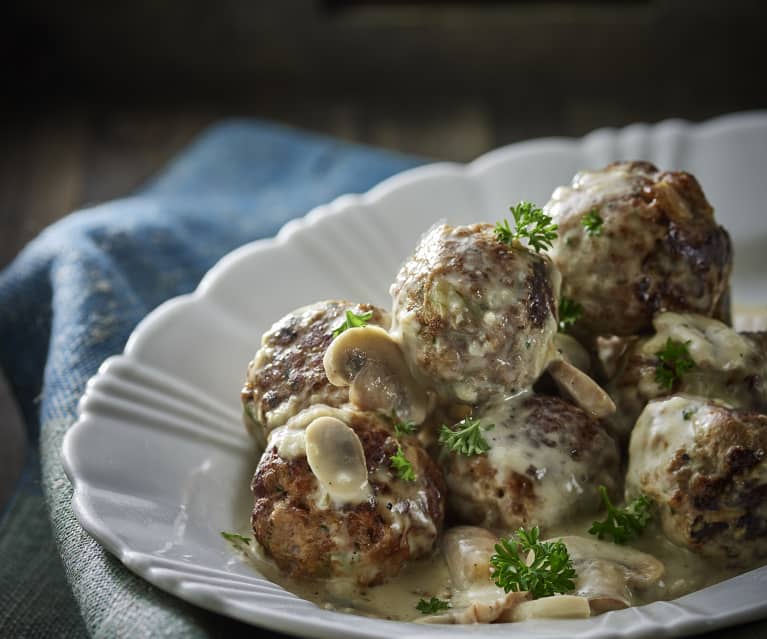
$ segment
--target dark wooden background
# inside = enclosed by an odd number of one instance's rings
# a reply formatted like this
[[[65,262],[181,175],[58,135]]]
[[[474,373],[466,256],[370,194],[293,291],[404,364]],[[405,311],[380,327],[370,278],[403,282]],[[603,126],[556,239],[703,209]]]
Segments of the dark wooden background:
[[[766,106],[764,35],[764,2],[647,0],[463,2],[409,2],[405,0],[283,0],[276,2],[245,0],[137,0],[130,2],[28,0],[7,7],[0,23],[0,57],[3,61],[3,114],[0,132],[0,266],[7,264],[19,248],[49,223],[77,207],[123,195],[151,175],[208,123],[230,115],[268,118],[349,139],[444,159],[468,160],[497,145],[544,135],[581,135],[596,127],[677,117],[699,120],[721,113]]]

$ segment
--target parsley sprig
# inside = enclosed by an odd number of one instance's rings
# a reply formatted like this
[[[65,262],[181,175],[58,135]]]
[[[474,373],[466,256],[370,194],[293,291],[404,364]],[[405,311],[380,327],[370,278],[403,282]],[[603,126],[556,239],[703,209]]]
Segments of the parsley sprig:
[[[374,312],[370,311],[358,315],[348,309],[345,314],[345,321],[335,328],[331,336],[335,338],[347,329],[357,327],[365,327],[372,318]]]
[[[391,422],[394,430],[397,437],[401,437],[404,435],[409,435],[415,433],[417,429],[415,422],[411,420],[400,420],[393,409],[392,411],[391,416]]]
[[[250,537],[235,533],[220,531],[220,534],[226,541],[230,543],[235,550],[244,551],[249,548],[252,540]]]
[[[534,599],[572,591],[575,587],[574,581],[576,574],[566,547],[562,541],[540,542],[540,529],[536,525],[529,532],[522,528],[518,529],[512,537],[501,539],[495,547],[495,552],[489,560],[493,569],[492,576],[493,581],[506,592],[515,591],[529,591]]]
[[[407,459],[401,446],[398,445],[398,448],[396,453],[390,457],[390,462],[396,471],[401,480],[411,482],[416,480],[416,475],[411,462]]]
[[[596,208],[595,208],[581,218],[581,223],[589,236],[600,236],[602,232],[603,219]]]
[[[515,224],[513,232],[507,219],[497,222],[494,231],[497,240],[504,243],[511,245],[514,239],[527,238],[529,246],[537,252],[552,247],[552,241],[556,239],[558,226],[552,223],[552,218],[544,213],[542,209],[530,202],[523,201],[510,208]]]
[[[428,601],[422,598],[417,602],[416,609],[423,614],[432,614],[449,609],[451,607],[449,602],[444,600],[439,599],[433,596]]]
[[[451,428],[443,424],[439,433],[439,442],[451,450],[466,456],[478,455],[486,452],[490,449],[490,445],[482,435],[482,430],[488,431],[494,427],[494,423],[485,426],[481,426],[481,420],[466,417]]]
[[[656,353],[658,360],[655,367],[655,381],[662,386],[669,390],[673,388],[675,382],[682,379],[683,375],[696,366],[689,353],[688,346],[691,342],[690,340],[683,343],[669,337],[664,347]]]
[[[567,328],[571,326],[577,322],[583,314],[583,310],[582,306],[573,300],[564,296],[562,296],[559,303],[559,332],[566,332]]]
[[[588,532],[600,539],[611,537],[613,542],[621,545],[640,536],[652,516],[652,501],[645,495],[641,495],[623,508],[618,508],[614,506],[609,498],[605,486],[600,485],[598,489],[607,510],[607,516],[604,521],[594,522]]]

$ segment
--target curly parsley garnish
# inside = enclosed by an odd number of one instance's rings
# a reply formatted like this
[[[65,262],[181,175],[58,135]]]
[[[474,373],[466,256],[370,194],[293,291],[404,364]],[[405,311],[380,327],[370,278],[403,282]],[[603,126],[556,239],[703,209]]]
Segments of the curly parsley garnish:
[[[518,529],[512,537],[502,538],[495,548],[495,552],[490,559],[490,563],[493,568],[492,577],[493,581],[506,592],[515,591],[529,591],[534,599],[572,591],[575,587],[574,581],[576,574],[566,547],[563,541],[541,542],[539,529],[536,525],[529,532],[522,528]]]
[[[497,240],[510,245],[514,239],[527,238],[529,246],[537,252],[552,247],[552,241],[556,239],[558,226],[552,223],[552,218],[544,213],[541,209],[531,202],[523,201],[509,208],[515,221],[515,231],[511,229],[507,219],[497,222],[494,231]]]
[[[410,420],[406,420],[404,421],[399,419],[394,410],[392,410],[390,419],[397,438],[398,437],[415,433],[417,427],[414,421]]]
[[[602,226],[604,222],[603,218],[599,214],[598,210],[595,208],[581,218],[581,223],[589,236],[600,236],[602,232]]]
[[[249,548],[252,541],[250,537],[235,533],[221,531],[220,534],[226,541],[230,543],[235,550],[244,551]]]
[[[416,477],[412,464],[407,458],[404,453],[401,446],[398,446],[397,452],[390,457],[390,462],[396,471],[400,479],[410,482],[415,481]]]
[[[430,600],[420,599],[416,605],[416,609],[423,614],[432,614],[449,609],[451,607],[449,602],[439,599],[436,597],[432,596]]]
[[[583,314],[583,310],[582,306],[573,300],[564,296],[562,296],[560,300],[558,309],[559,313],[559,332],[565,332],[568,328],[577,322]]]
[[[487,452],[491,447],[482,435],[481,430],[489,430],[493,428],[495,424],[491,424],[481,427],[481,421],[466,417],[455,425],[453,428],[443,424],[439,433],[439,442],[451,450],[466,456],[478,455]]]
[[[374,312],[370,311],[358,315],[348,309],[345,314],[345,321],[335,328],[331,336],[335,338],[347,329],[357,327],[365,327],[372,318]]]
[[[675,382],[681,379],[685,373],[696,366],[689,353],[688,346],[691,342],[690,340],[683,343],[669,337],[664,347],[656,353],[658,360],[655,369],[655,381],[662,386],[669,390],[673,388]]]
[[[645,495],[641,495],[634,500],[624,508],[618,508],[613,505],[604,486],[600,485],[598,489],[607,510],[607,517],[604,521],[594,522],[588,532],[600,539],[611,537],[613,542],[621,545],[639,536],[647,525],[652,516],[652,501]]]

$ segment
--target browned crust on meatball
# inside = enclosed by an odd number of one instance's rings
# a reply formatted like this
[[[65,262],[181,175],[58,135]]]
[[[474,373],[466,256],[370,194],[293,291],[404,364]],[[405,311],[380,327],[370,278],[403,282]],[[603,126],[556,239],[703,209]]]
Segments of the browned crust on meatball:
[[[249,429],[262,428],[267,432],[285,422],[287,418],[314,404],[320,403],[336,407],[348,402],[348,388],[334,386],[327,380],[323,363],[324,354],[333,338],[333,331],[344,321],[345,311],[350,310],[357,314],[372,312],[371,324],[388,328],[388,314],[381,309],[369,304],[357,304],[342,300],[332,300],[317,303],[290,313],[277,322],[263,337],[261,347],[248,368],[247,377],[241,396]],[[286,407],[289,402],[293,404],[287,414],[275,418],[275,412]]]
[[[435,391],[447,401],[466,399],[455,396],[451,385],[463,382],[470,378],[476,382],[477,402],[486,400],[500,389],[517,387],[517,373],[511,375],[508,361],[522,362],[516,351],[525,348],[524,335],[545,333],[546,323],[552,331],[558,314],[553,281],[555,268],[547,256],[531,252],[517,244],[510,246],[496,239],[493,225],[484,223],[457,227],[444,225],[434,228],[424,237],[413,255],[403,266],[391,291],[395,301],[395,316],[404,311],[414,314],[417,324],[417,349],[406,349],[413,371],[422,383],[433,386]],[[434,302],[435,292],[446,292],[451,287],[459,294],[468,311],[459,315],[446,313],[444,306]],[[501,307],[490,308],[487,293],[490,288],[522,292],[519,298]],[[472,344],[492,344],[491,355],[480,365],[468,363]],[[489,326],[483,319],[488,310],[498,315],[498,321]]]
[[[251,520],[256,539],[282,570],[293,576],[316,578],[351,577],[362,585],[375,585],[398,573],[405,561],[419,557],[424,551],[412,552],[409,543],[414,536],[422,536],[426,542],[422,547],[431,549],[443,527],[445,484],[439,468],[412,437],[400,442],[417,475],[416,482],[406,482],[396,477],[389,460],[397,452],[397,441],[379,418],[360,413],[354,415],[347,424],[358,434],[365,453],[373,496],[368,502],[336,508],[319,509],[313,498],[318,489],[318,483],[304,456],[289,460],[281,458],[274,447],[268,448],[261,459],[251,484],[255,500]],[[428,527],[414,517],[399,529],[392,525],[392,516],[408,518],[409,500],[420,492],[426,496],[426,513],[433,526]]]
[[[501,476],[486,454],[468,457],[444,450],[440,458],[449,488],[448,501],[452,516],[461,522],[501,530],[540,524],[536,510],[540,507],[540,499],[536,492],[536,486],[541,480],[538,475],[540,469],[531,463],[523,473],[512,471]],[[586,490],[593,488],[593,494],[583,501],[584,512],[600,508],[595,485],[604,483],[613,497],[617,497],[621,488],[614,479],[620,474],[620,458],[617,446],[602,424],[577,407],[557,397],[542,395],[531,395],[521,403],[521,409],[529,411],[525,428],[512,432],[510,436],[529,447],[536,448],[545,447],[558,449],[562,455],[582,464],[588,483]]]
[[[661,503],[664,528],[670,536],[695,551],[704,555],[721,558],[734,565],[747,564],[767,556],[767,416],[755,412],[732,410],[721,407],[710,426],[705,431],[705,437],[698,437],[689,447],[679,449],[665,470],[675,488],[671,495],[652,495]]]
[[[595,335],[632,335],[650,332],[653,314],[665,310],[723,316],[727,315],[726,298],[732,267],[732,249],[729,236],[725,229],[715,223],[713,211],[695,177],[685,172],[660,172],[654,165],[644,162],[616,163],[606,166],[601,172],[628,171],[630,177],[623,193],[610,192],[585,210],[560,205],[561,214],[554,215],[560,230],[551,255],[563,274],[562,294],[579,302],[585,311],[572,330],[583,338]],[[600,236],[589,236],[582,224],[583,217],[596,208],[604,221]],[[598,278],[588,278],[591,273],[598,273]]]

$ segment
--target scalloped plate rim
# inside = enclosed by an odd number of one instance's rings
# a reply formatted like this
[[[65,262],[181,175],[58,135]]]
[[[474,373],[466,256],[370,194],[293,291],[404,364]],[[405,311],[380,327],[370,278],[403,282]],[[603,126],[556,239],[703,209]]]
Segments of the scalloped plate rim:
[[[119,359],[129,363],[136,361],[135,346],[141,336],[152,332],[159,319],[181,303],[197,304],[205,302],[233,265],[264,249],[287,245],[295,233],[326,217],[341,214],[351,205],[371,206],[393,192],[432,176],[456,174],[472,178],[507,162],[512,156],[547,147],[572,151],[602,137],[616,139],[622,134],[636,130],[646,137],[657,131],[678,130],[687,135],[715,134],[732,127],[767,121],[767,111],[747,111],[742,113],[726,114],[697,124],[675,118],[654,124],[636,123],[621,128],[607,127],[598,129],[580,138],[550,137],[528,140],[492,150],[469,163],[438,162],[417,167],[392,176],[362,194],[344,194],[325,204],[314,208],[303,217],[289,220],[274,237],[256,240],[235,249],[220,259],[204,276],[195,291],[166,300],[140,321],[131,334],[122,354],[109,357],[89,381],[78,406],[78,419],[65,434],[62,445],[62,461],[65,472],[73,487],[72,507],[83,528],[132,571],[164,590],[202,607],[278,631],[308,632],[315,636],[359,636],[349,621],[357,618],[341,613],[321,610],[323,618],[328,615],[339,623],[318,623],[289,614],[279,614],[271,610],[255,620],[244,612],[241,604],[192,588],[198,583],[181,575],[152,580],[153,567],[133,560],[141,554],[131,550],[101,519],[92,505],[90,486],[79,479],[76,447],[78,435],[100,417],[98,412],[90,409],[89,398],[102,379],[109,375],[109,363]],[[615,636],[630,637],[662,630],[685,634],[700,629],[713,629],[764,616],[767,611],[767,601],[761,608],[710,617],[694,612],[675,602],[655,602],[685,612],[673,625],[662,625],[645,615],[641,617],[641,628],[605,631]],[[411,635],[467,636],[466,627],[432,627],[375,618],[370,625],[384,624],[379,632],[365,632],[366,637],[385,637],[395,630]],[[481,628],[492,633],[500,632],[502,627]],[[588,629],[573,636],[592,636],[592,631]],[[592,619],[607,624],[607,614]],[[767,575],[767,567],[750,572]],[[280,622],[290,621],[293,627],[287,630]],[[650,605],[630,610],[639,613]],[[569,625],[570,621],[564,620],[560,624]]]

